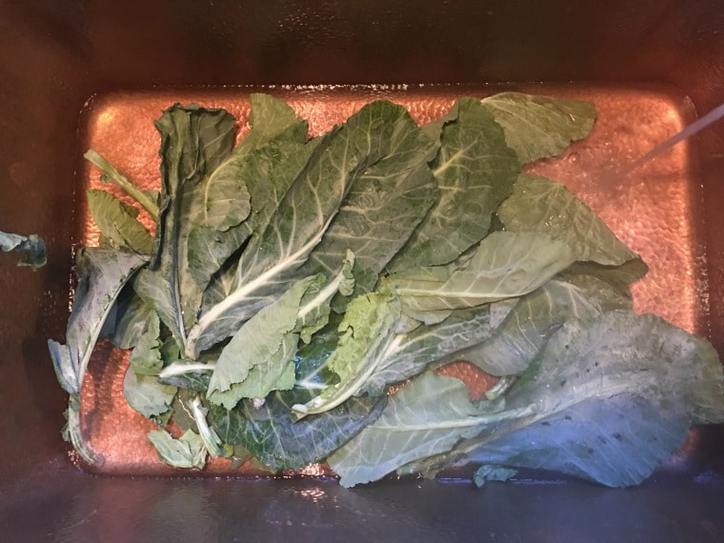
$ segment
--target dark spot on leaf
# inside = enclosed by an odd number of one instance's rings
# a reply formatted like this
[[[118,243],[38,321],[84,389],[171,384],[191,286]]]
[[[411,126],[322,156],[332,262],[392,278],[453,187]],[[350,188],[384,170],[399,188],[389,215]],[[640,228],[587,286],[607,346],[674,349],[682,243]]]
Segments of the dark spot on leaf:
[[[543,426],[547,426],[546,427],[550,426],[550,423],[546,421],[545,421],[541,422],[542,427]]]
[[[572,420],[572,417],[568,415],[565,415],[564,418],[565,420],[570,421]]]
[[[613,434],[613,436],[616,440],[621,441],[623,440],[623,436],[619,433],[617,432]]]

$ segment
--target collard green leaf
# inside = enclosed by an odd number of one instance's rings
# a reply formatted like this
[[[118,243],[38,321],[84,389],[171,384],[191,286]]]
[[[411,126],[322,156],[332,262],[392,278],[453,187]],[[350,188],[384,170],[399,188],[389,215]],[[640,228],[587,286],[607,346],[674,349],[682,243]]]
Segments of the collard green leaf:
[[[172,404],[170,422],[182,431],[192,430],[196,430],[196,425],[192,411],[190,407],[190,403],[198,394],[191,390],[179,388],[176,396]]]
[[[508,146],[514,150],[523,164],[540,159],[557,155],[567,148],[571,142],[585,138],[590,132],[594,124],[596,116],[595,106],[587,102],[509,92],[494,95],[481,100],[482,107],[489,112],[503,129]]]
[[[209,426],[207,419],[208,410],[201,402],[200,398],[196,397],[189,402],[189,406],[200,437],[208,453],[214,457],[230,457],[233,451],[232,447],[223,443],[214,429]]]
[[[403,115],[399,120],[390,140],[390,152],[377,162],[369,166],[354,183],[328,229],[302,269],[306,273],[324,272],[332,275],[338,271],[342,257],[348,249],[355,253],[357,261],[357,270],[366,274],[366,281],[357,288],[358,294],[372,289],[377,280],[377,276],[411,236],[438,197],[437,184],[428,164],[438,150],[438,142],[424,135],[409,115]]]
[[[195,106],[181,106],[177,104],[165,111],[155,125],[161,135],[161,152],[162,202],[157,229],[156,248],[150,269],[144,270],[138,276],[135,282],[135,291],[152,305],[180,345],[184,345],[186,340],[186,329],[194,321],[201,302],[203,288],[199,287],[190,271],[188,237],[194,223],[184,218],[198,204],[200,188],[207,177],[225,161],[231,151],[235,136],[234,118],[224,111],[206,109]]]
[[[211,228],[202,226],[193,226],[188,235],[188,270],[194,281],[199,294],[196,295],[195,302],[203,305],[203,297],[214,275],[218,273],[234,254],[240,249],[251,234],[249,225],[243,223],[226,231],[215,230]]]
[[[210,397],[211,402],[223,405],[229,409],[244,398],[264,399],[272,390],[289,390],[294,386],[295,378],[293,358],[298,346],[299,336],[294,333],[287,333],[283,337],[277,350],[265,364],[254,365],[249,371],[248,375],[242,382],[233,385],[229,391],[213,393]]]
[[[251,130],[220,166],[200,185],[193,198],[194,204],[189,210],[189,218],[196,224],[189,233],[188,256],[190,272],[201,289],[207,289],[211,278],[244,243],[269,211],[270,202],[276,203],[282,197],[273,195],[278,190],[283,195],[311,152],[313,145],[304,146],[307,138],[307,123],[297,118],[291,109],[281,100],[266,95],[251,94]],[[251,215],[250,198],[254,208]]]
[[[206,304],[222,301],[233,289],[236,269],[232,264],[228,284],[220,278],[212,280],[213,276],[223,269],[235,252],[240,249],[251,234],[265,224],[269,216],[275,209],[291,183],[303,167],[316,144],[312,142],[305,145],[303,141],[295,141],[281,137],[277,140],[272,140],[259,148],[240,156],[235,151],[232,157],[237,163],[237,174],[251,195],[253,210],[244,222],[225,231],[217,230],[202,226],[194,226],[189,235],[189,264],[191,273],[200,288],[205,288]]]
[[[429,372],[418,377],[390,398],[387,406],[379,418],[328,458],[329,464],[340,477],[340,484],[347,487],[376,480],[412,461],[449,451],[464,437],[473,437],[479,433],[481,425],[488,424],[500,417],[498,405],[484,403],[477,405],[470,401],[465,385],[455,378],[443,377]],[[513,416],[512,410],[506,416]]]
[[[724,419],[724,376],[715,351],[706,341],[693,337],[652,315],[637,316],[628,311],[611,311],[592,321],[570,321],[559,330],[506,396],[506,405],[512,409],[524,405],[533,406],[534,414],[503,423],[458,447],[459,452],[471,452],[472,460],[516,467],[531,467],[555,470],[592,480],[608,486],[626,486],[639,483],[680,446],[691,423],[714,422]]]
[[[272,304],[265,307],[244,324],[222,351],[211,377],[207,397],[213,403],[231,409],[244,397],[261,398],[276,387],[289,388],[294,385],[294,371],[293,358],[296,348],[298,337],[294,332],[302,298],[312,285],[318,281],[318,276],[312,276],[297,283]],[[245,395],[254,392],[254,397]]]
[[[383,294],[372,293],[357,297],[350,305],[338,329],[340,336],[335,352],[330,356],[325,366],[327,370],[334,372],[343,383],[359,373],[358,363],[370,349],[375,347],[394,331],[395,324],[399,316],[399,310],[395,300]]]
[[[17,252],[20,256],[17,266],[29,266],[35,269],[42,267],[46,264],[45,244],[41,238],[34,234],[27,236],[4,232],[0,231],[0,249],[3,252]]]
[[[387,102],[377,101],[364,107],[349,119],[346,124],[328,134],[316,147],[306,166],[289,189],[266,225],[252,236],[239,261],[234,289],[225,299],[208,309],[190,332],[186,352],[191,357],[228,336],[260,309],[280,296],[292,281],[299,278],[297,271],[321,240],[353,183],[363,172],[366,166],[379,160],[389,153],[394,134],[407,115],[405,109]],[[340,257],[341,262],[346,257],[344,252]]]
[[[635,485],[647,478],[660,463],[664,461],[684,443],[690,423],[680,406],[663,406],[637,395],[621,394],[609,399],[592,398],[583,400],[573,408],[552,415],[483,446],[469,456],[471,460],[561,472],[615,487]]]
[[[586,275],[595,277],[606,282],[616,289],[621,296],[631,297],[630,285],[644,277],[648,271],[648,267],[639,257],[626,262],[619,266],[605,266],[592,262],[576,262],[567,270],[567,274],[576,275]]]
[[[148,433],[148,438],[155,448],[161,460],[165,463],[177,468],[183,468],[188,469],[193,468],[200,469],[205,466],[207,452],[199,435],[192,430],[188,430],[178,439],[174,439],[166,430],[155,430]]]
[[[164,365],[166,365],[176,361],[181,358],[180,349],[176,341],[173,337],[169,336],[163,340],[159,349]]]
[[[164,368],[159,374],[159,379],[162,383],[172,385],[181,388],[199,392],[206,392],[209,385],[211,374],[214,368],[214,364],[201,362],[178,360]]]
[[[138,213],[137,209],[122,202],[108,192],[91,188],[87,193],[89,209],[94,221],[103,235],[109,240],[115,248],[124,248],[140,254],[151,254],[153,247],[153,238],[137,219]]]
[[[388,285],[399,295],[405,314],[424,321],[427,312],[473,307],[508,298],[521,296],[538,288],[556,274],[564,270],[574,262],[574,253],[567,244],[543,233],[513,232],[494,232],[484,239],[472,254],[459,264],[416,269],[390,276]]]
[[[66,345],[48,339],[48,344],[55,371],[60,384],[70,394],[79,394],[89,360],[106,318],[122,288],[132,276],[147,260],[136,254],[104,249],[85,248],[79,251],[76,262],[76,274],[78,278],[78,285],[75,292],[73,309],[69,318],[66,333]]]
[[[520,170],[519,162],[513,151],[507,146],[503,131],[476,98],[462,98],[456,105],[457,116],[454,121],[447,122],[441,129],[441,145],[439,153],[431,165],[440,190],[440,197],[402,251],[393,260],[389,268],[394,272],[423,266],[434,266],[450,263],[465,251],[477,243],[488,233],[493,212],[510,193],[514,182]]]
[[[160,339],[160,321],[156,312],[151,312],[146,323],[144,330],[138,338],[132,352],[130,362],[130,366],[137,375],[157,375],[163,366],[163,362],[161,350],[162,343]]]
[[[102,156],[97,151],[90,149],[84,154],[84,158],[96,166],[102,171],[101,180],[104,182],[112,182],[121,188],[130,196],[135,200],[150,214],[153,219],[158,220],[159,214],[158,199],[157,194],[150,191],[143,191],[130,181]]]
[[[386,402],[386,398],[370,398],[366,397],[352,398],[338,407],[328,412],[298,420],[291,410],[288,400],[289,393],[273,393],[263,405],[256,410],[247,400],[231,411],[216,407],[210,411],[211,424],[226,443],[241,444],[261,462],[274,470],[299,468],[309,464],[321,461],[379,416]]]
[[[573,319],[589,321],[610,310],[632,308],[631,298],[621,294],[611,285],[593,276],[577,274],[566,274],[551,280],[537,290],[518,299],[490,339],[472,347],[456,352],[451,358],[469,361],[493,376],[514,375],[524,371],[556,330],[568,320]]]
[[[155,418],[161,416],[169,410],[176,394],[176,387],[161,384],[156,376],[142,375],[137,375],[133,369],[129,368],[125,375],[124,384],[124,395],[130,407],[147,418]]]
[[[323,369],[336,375],[337,381],[323,389],[319,395],[303,404],[297,403],[292,407],[298,414],[300,418],[312,414],[322,413],[335,408],[354,395],[358,394],[368,379],[386,357],[385,353],[394,348],[397,341],[395,327],[400,315],[399,305],[395,299],[386,294],[370,293],[356,297],[350,302],[343,319],[338,328],[339,338],[335,349],[326,361]]]
[[[593,261],[599,264],[617,266],[638,257],[616,237],[600,218],[589,208],[562,185],[539,176],[521,175],[516,183],[512,194],[500,207],[497,213],[508,232],[533,232],[546,233],[569,244],[576,254],[576,260],[585,261]]]
[[[401,382],[424,371],[428,365],[441,360],[452,353],[483,341],[491,336],[490,310],[487,305],[479,308],[455,311],[440,323],[433,325],[422,325],[406,333],[397,335],[394,342],[395,347],[387,351],[383,360],[378,363],[376,368],[363,385],[362,391],[374,395],[383,393],[389,385]]]
[[[224,162],[209,175],[200,188],[200,198],[189,218],[201,226],[220,231],[226,231],[240,224],[249,216],[251,209],[249,192],[243,180],[244,166],[244,156],[233,153]]]
[[[330,317],[330,322],[323,328],[312,336],[309,343],[301,345],[295,356],[295,366],[296,382],[293,390],[282,393],[285,404],[305,403],[317,395],[327,386],[336,380],[335,375],[325,369],[325,363],[336,348],[339,338],[338,329],[342,319],[341,315],[333,313]]]
[[[118,297],[112,312],[108,315],[105,332],[115,346],[122,349],[132,349],[146,329],[148,320],[155,314],[152,306],[136,295],[132,288],[132,284],[128,284],[123,290]]]
[[[304,142],[307,137],[307,122],[297,117],[292,108],[284,101],[271,95],[260,93],[251,93],[250,97],[251,111],[249,120],[251,130],[235,149],[234,154],[244,154],[262,146],[273,139],[281,138],[293,141]]]
[[[322,286],[321,280],[319,286],[313,285],[307,291],[301,301],[297,319],[296,329],[300,332],[300,337],[304,343],[309,343],[313,334],[328,324],[329,318],[331,301],[335,295],[352,296],[356,282],[352,271],[355,264],[355,254],[347,250],[347,255],[342,267],[332,279]],[[324,274],[318,277],[324,278]]]

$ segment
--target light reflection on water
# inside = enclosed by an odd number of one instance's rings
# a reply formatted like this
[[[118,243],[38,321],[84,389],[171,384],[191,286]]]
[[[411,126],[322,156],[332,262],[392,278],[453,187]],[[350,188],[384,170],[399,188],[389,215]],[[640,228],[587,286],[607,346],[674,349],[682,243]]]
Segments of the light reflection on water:
[[[318,503],[319,502],[327,497],[326,492],[320,487],[314,487],[310,488],[303,489],[298,492],[299,496],[314,503]]]

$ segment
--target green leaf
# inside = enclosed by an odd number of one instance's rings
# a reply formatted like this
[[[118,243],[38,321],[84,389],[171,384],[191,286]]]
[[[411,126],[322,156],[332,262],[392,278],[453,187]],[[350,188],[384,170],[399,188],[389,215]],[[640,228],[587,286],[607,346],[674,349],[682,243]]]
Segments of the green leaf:
[[[188,271],[194,282],[195,290],[194,304],[200,307],[203,303],[203,297],[214,277],[243,245],[251,234],[250,227],[246,222],[225,231],[215,230],[211,228],[200,226],[193,226],[188,233],[187,249],[188,253]]]
[[[503,132],[494,119],[481,105],[479,101],[471,98],[461,98],[456,105],[457,117],[442,126],[440,138],[441,142],[440,152],[431,165],[440,190],[440,197],[402,251],[393,260],[389,268],[394,272],[425,266],[434,266],[450,263],[465,251],[477,243],[488,233],[493,212],[509,194],[520,171],[520,166],[514,152],[507,146]]]
[[[297,334],[288,333],[283,336],[278,349],[265,363],[257,364],[250,368],[247,376],[242,382],[232,385],[230,390],[223,392],[214,392],[208,397],[211,403],[223,405],[228,409],[232,408],[243,398],[264,399],[272,390],[290,390],[294,385],[295,379],[293,358],[297,348],[299,338]]]
[[[171,364],[166,366],[159,374],[159,379],[162,383],[172,385],[181,388],[199,392],[206,392],[209,385],[211,374],[216,364],[200,361],[176,360]]]
[[[203,312],[207,310],[223,300],[232,293],[236,285],[237,263],[232,257],[235,251],[241,247],[251,234],[263,228],[268,223],[291,184],[306,164],[311,154],[318,144],[318,139],[306,143],[282,139],[272,141],[268,144],[248,154],[245,160],[244,179],[253,203],[252,213],[244,223],[224,233],[220,232],[211,235],[204,229],[197,228],[192,231],[189,243],[194,246],[190,249],[191,268],[198,285],[205,285]]]
[[[600,279],[606,282],[616,289],[621,296],[631,297],[630,285],[644,277],[648,271],[648,267],[641,259],[637,258],[628,261],[620,266],[605,266],[592,262],[576,262],[567,270],[567,274],[576,275],[580,274],[592,276]]]
[[[395,347],[386,352],[383,360],[377,363],[375,370],[364,383],[362,391],[374,395],[383,393],[389,385],[401,382],[422,372],[431,364],[441,360],[453,353],[479,343],[491,336],[490,310],[488,306],[478,308],[455,311],[441,322],[433,325],[422,325],[407,333],[398,334],[393,342]]]
[[[289,393],[273,393],[258,410],[247,400],[231,411],[220,408],[211,409],[210,416],[212,425],[225,442],[242,445],[262,463],[276,471],[282,469],[297,469],[309,464],[321,461],[379,416],[386,402],[386,398],[353,398],[331,411],[299,420],[290,410]]]
[[[324,369],[336,375],[337,382],[329,385],[317,396],[304,404],[298,403],[291,407],[302,417],[331,410],[358,393],[385,357],[385,353],[395,348],[396,335],[395,327],[400,315],[399,305],[395,299],[387,295],[378,293],[370,293],[359,296],[351,301],[338,328],[339,338],[336,348],[326,361]]]
[[[395,291],[400,298],[404,312],[409,316],[430,322],[426,312],[466,308],[524,295],[541,286],[552,277],[572,264],[575,259],[571,248],[565,243],[542,233],[514,232],[494,232],[484,239],[474,252],[454,265],[421,268],[390,276],[388,286]]]
[[[151,312],[146,323],[146,326],[143,332],[138,338],[131,354],[130,365],[134,372],[138,375],[157,375],[163,366],[163,362],[161,350],[160,331],[160,322],[158,316],[155,312]]]
[[[272,304],[265,307],[244,324],[222,351],[210,380],[207,396],[210,402],[232,409],[242,397],[263,398],[270,391],[278,387],[289,388],[294,385],[294,372],[293,357],[296,350],[298,335],[294,333],[301,302],[304,295],[318,280],[318,276],[311,276],[297,283]]]
[[[203,406],[199,397],[196,397],[188,403],[195,423],[201,439],[206,449],[211,456],[218,457],[230,457],[233,451],[232,446],[224,444],[216,433],[214,429],[209,426],[207,419],[207,408]]]
[[[94,150],[90,149],[84,154],[84,158],[96,166],[102,171],[101,180],[105,182],[111,182],[117,185],[133,198],[150,214],[153,219],[158,220],[159,214],[158,199],[157,195],[149,191],[143,191],[130,181],[102,156]]]
[[[156,376],[142,375],[138,375],[130,367],[125,375],[124,384],[124,395],[130,407],[147,418],[153,419],[162,415],[167,412],[170,408],[177,391],[176,387],[160,384]]]
[[[361,293],[373,289],[378,275],[411,236],[438,198],[437,184],[428,165],[438,150],[438,142],[424,135],[409,115],[403,115],[396,123],[395,131],[391,135],[390,152],[377,162],[369,166],[352,185],[337,214],[320,242],[311,253],[302,271],[308,274],[322,271],[328,274],[334,274],[339,270],[343,255],[349,250],[355,253],[358,269],[367,275],[365,284],[360,284],[357,293]]]
[[[467,360],[489,374],[498,376],[519,374],[524,371],[556,330],[570,319],[589,321],[612,309],[629,309],[632,305],[630,297],[620,294],[613,286],[593,276],[567,273],[550,281],[538,289],[518,299],[490,339],[470,348],[456,352],[450,359]]]
[[[326,361],[336,348],[339,340],[338,328],[343,318],[338,314],[332,314],[329,323],[323,328],[312,336],[309,343],[301,345],[295,356],[295,366],[296,382],[293,390],[287,391],[282,394],[285,404],[305,403],[320,393],[321,390],[336,381],[336,375],[325,368]]]
[[[316,147],[306,166],[289,189],[266,225],[252,236],[239,261],[233,290],[225,299],[206,310],[189,334],[186,353],[189,358],[230,335],[244,322],[260,309],[277,299],[299,275],[298,270],[321,240],[353,183],[363,173],[366,166],[379,160],[389,153],[393,136],[408,116],[404,108],[379,100],[364,107],[343,125],[326,136]],[[345,260],[346,252],[339,255],[340,264]]]
[[[48,339],[49,350],[59,383],[70,394],[79,394],[90,357],[104,324],[106,318],[124,285],[147,260],[136,254],[104,249],[84,248],[79,251],[76,260],[76,272],[78,283],[75,293],[73,307],[66,330],[66,345]]]
[[[496,122],[503,128],[508,146],[514,150],[522,163],[528,163],[539,159],[558,155],[568,147],[571,142],[585,138],[593,127],[596,116],[595,107],[590,103],[581,101],[530,95],[512,92],[495,94],[482,100],[481,105],[494,117]]]
[[[27,236],[4,232],[0,231],[0,250],[7,252],[15,251],[19,254],[20,258],[18,262],[18,266],[29,266],[35,269],[43,267],[46,263],[45,243],[41,238],[34,234]]]
[[[710,423],[724,420],[724,376],[716,352],[706,341],[692,336],[651,315],[638,316],[621,310],[607,313],[590,322],[569,321],[555,334],[533,363],[506,395],[506,404],[510,410],[527,404],[535,410],[530,415],[503,423],[458,446],[458,453],[470,453],[470,460],[514,467],[540,468],[559,471],[616,487],[637,484],[650,475],[656,466],[676,451],[684,441],[690,424]]]
[[[243,182],[244,164],[246,156],[233,153],[223,163],[210,174],[200,189],[201,194],[196,209],[189,214],[189,219],[202,226],[216,230],[225,231],[242,223],[251,213],[250,195],[245,183]]]
[[[292,108],[282,100],[267,94],[257,93],[250,94],[251,112],[249,120],[252,129],[236,148],[234,154],[239,155],[247,153],[274,139],[281,137],[288,140],[304,142],[307,136],[307,122],[297,117]]]
[[[340,484],[347,487],[376,480],[404,465],[416,460],[449,451],[464,437],[473,437],[480,432],[480,427],[500,418],[499,406],[483,402],[479,406],[470,401],[465,385],[457,379],[439,376],[429,372],[418,377],[390,398],[387,406],[379,418],[328,458],[329,465],[341,477]],[[511,411],[507,416],[514,416]]]
[[[594,212],[562,185],[538,176],[521,175],[516,183],[512,194],[500,207],[497,213],[508,232],[533,232],[546,233],[569,244],[579,261],[593,261],[603,265],[620,265],[638,256],[626,247]]]
[[[251,99],[252,130],[231,153],[228,157],[199,187],[194,196],[188,216],[195,225],[189,233],[188,254],[190,272],[201,289],[207,289],[212,277],[243,244],[268,214],[270,205],[275,206],[306,161],[314,145],[304,146],[307,138],[306,122],[297,118],[291,109],[281,100],[266,95],[252,94]],[[271,123],[266,126],[254,120]],[[255,209],[251,213],[250,198]],[[280,196],[274,194],[281,190]]]
[[[516,470],[494,465],[481,465],[476,471],[473,477],[473,481],[476,487],[481,488],[489,481],[504,482],[515,476],[518,472]]]
[[[161,460],[167,464],[177,468],[184,468],[188,469],[192,468],[201,469],[205,466],[207,453],[200,436],[191,430],[187,430],[179,439],[174,439],[166,430],[155,430],[148,433],[148,438],[155,448]]]
[[[304,166],[316,144],[311,142],[305,146],[303,141],[291,141],[280,136],[279,140],[272,140],[265,145],[246,154],[238,155],[235,151],[232,157],[238,164],[238,175],[251,195],[253,210],[244,222],[225,231],[216,230],[202,226],[194,226],[189,233],[189,262],[190,272],[199,287],[205,290],[205,304],[212,304],[224,299],[233,288],[236,273],[232,256],[254,232],[266,223],[293,180]],[[228,279],[214,278],[225,266],[230,267]]]
[[[159,349],[163,361],[165,365],[169,364],[178,360],[181,358],[180,349],[178,345],[173,337],[169,336],[164,339]]]
[[[106,321],[104,331],[115,346],[125,350],[132,349],[147,328],[147,322],[155,313],[152,306],[141,299],[133,290],[130,283],[123,290],[117,298],[113,308]]]
[[[197,426],[191,409],[189,406],[190,402],[198,395],[193,391],[180,388],[172,404],[170,421],[182,431],[195,430]]]
[[[137,209],[122,202],[108,192],[91,188],[87,193],[89,209],[94,221],[103,235],[109,240],[115,248],[126,248],[137,253],[150,254],[153,248],[153,238],[137,219],[138,213]]]
[[[296,329],[300,332],[300,337],[304,343],[309,343],[313,334],[324,327],[329,322],[330,307],[333,297],[338,294],[345,296],[352,295],[355,285],[355,279],[353,273],[353,268],[355,264],[355,254],[348,250],[343,266],[333,278],[324,285],[320,283],[319,287],[312,285],[307,291],[301,301],[297,319]],[[319,275],[320,279],[324,279],[324,275]]]
[[[635,394],[621,394],[607,399],[592,398],[583,400],[574,407],[552,415],[482,446],[470,455],[471,460],[556,471],[594,481],[613,488],[638,484],[648,477],[659,464],[667,459],[683,444],[689,429],[689,421],[679,406],[661,405]]]
[[[199,193],[205,179],[228,157],[234,143],[235,133],[234,118],[224,111],[207,109],[196,106],[181,106],[177,104],[166,110],[156,124],[161,137],[162,204],[157,228],[156,249],[150,268],[139,273],[135,283],[135,291],[155,308],[161,319],[182,346],[186,340],[186,328],[193,323],[201,303],[203,288],[199,287],[190,271],[188,239],[193,223],[185,219],[189,212],[198,202]]]

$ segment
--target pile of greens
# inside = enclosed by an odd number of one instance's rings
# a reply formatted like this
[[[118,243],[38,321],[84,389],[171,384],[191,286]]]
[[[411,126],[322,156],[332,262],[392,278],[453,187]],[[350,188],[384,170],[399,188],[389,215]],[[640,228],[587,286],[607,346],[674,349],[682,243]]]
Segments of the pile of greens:
[[[377,480],[391,473],[432,473],[467,460],[481,463],[475,483],[509,478],[519,466],[555,470],[616,487],[639,483],[684,442],[689,425],[724,421],[724,375],[713,347],[655,316],[633,314],[629,285],[647,273],[645,264],[566,188],[550,180],[521,172],[525,164],[560,154],[572,141],[586,137],[595,122],[595,108],[583,102],[505,92],[485,99],[463,98],[438,122],[419,127],[404,108],[388,101],[374,101],[321,137],[309,138],[307,125],[284,101],[262,94],[251,95],[251,131],[236,145],[237,121],[224,110],[175,104],[155,122],[161,137],[161,192],[143,192],[93,150],[85,156],[104,172],[102,178],[123,188],[139,205],[131,207],[105,190],[88,190],[89,209],[102,234],[100,246],[84,248],[77,255],[78,284],[64,344],[48,341],[58,380],[70,396],[65,435],[88,462],[100,461],[81,437],[79,395],[92,350],[100,337],[131,351],[124,392],[130,407],[159,424],[148,436],[162,461],[175,467],[202,469],[209,457],[252,458],[275,472],[326,460],[346,487]],[[442,366],[461,359],[500,379],[481,401],[472,401],[463,381],[437,373]],[[138,220],[141,208],[157,222],[154,236]]]

